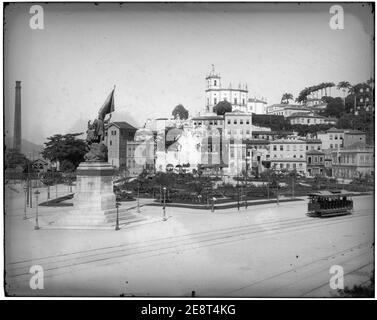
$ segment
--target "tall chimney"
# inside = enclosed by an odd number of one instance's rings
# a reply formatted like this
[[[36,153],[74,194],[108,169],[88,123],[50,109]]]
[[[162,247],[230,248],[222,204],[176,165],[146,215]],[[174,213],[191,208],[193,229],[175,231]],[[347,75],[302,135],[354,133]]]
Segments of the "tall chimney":
[[[15,94],[15,104],[14,125],[13,145],[13,149],[20,151],[21,149],[21,81],[16,81]]]

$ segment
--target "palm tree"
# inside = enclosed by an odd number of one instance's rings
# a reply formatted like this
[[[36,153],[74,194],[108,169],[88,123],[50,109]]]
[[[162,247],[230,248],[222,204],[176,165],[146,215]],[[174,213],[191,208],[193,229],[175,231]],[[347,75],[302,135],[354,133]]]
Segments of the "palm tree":
[[[351,87],[351,84],[347,81],[342,81],[338,83],[337,88],[338,89],[343,91],[343,92],[344,104],[345,102],[345,94],[347,90]]]
[[[328,82],[330,83],[326,83],[326,85],[329,89],[329,96],[331,96],[331,88],[335,86],[336,85],[332,82]]]
[[[353,95],[354,95],[354,113],[356,110],[356,100],[357,86],[350,86],[348,90],[348,94]]]
[[[321,93],[321,98],[323,97],[325,92],[326,86],[326,84],[322,82],[322,83],[318,85],[320,89]]]
[[[281,99],[281,103],[283,103],[288,104],[289,102],[289,100],[293,100],[293,95],[290,93],[284,93]]]

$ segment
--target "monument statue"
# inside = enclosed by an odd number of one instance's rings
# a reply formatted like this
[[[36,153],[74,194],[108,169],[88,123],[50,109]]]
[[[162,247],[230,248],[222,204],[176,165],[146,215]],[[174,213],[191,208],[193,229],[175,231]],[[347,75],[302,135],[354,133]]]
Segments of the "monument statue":
[[[77,176],[75,193],[72,201],[74,206],[68,213],[61,216],[54,224],[56,227],[71,228],[113,228],[115,221],[125,224],[141,221],[145,219],[139,214],[135,214],[126,208],[117,208],[116,203],[116,197],[114,193],[113,186],[114,168],[111,164],[107,163],[107,148],[105,143],[106,135],[106,126],[109,122],[111,118],[111,114],[114,110],[114,90],[113,90],[98,113],[98,117],[92,122],[88,122],[87,136],[86,140],[89,146],[89,151],[85,156],[85,161],[81,163],[76,170]],[[109,116],[106,120],[107,114]]]
[[[107,147],[105,143],[105,137],[106,125],[110,122],[111,114],[114,110],[114,94],[115,86],[112,91],[99,111],[97,119],[94,120],[92,124],[90,120],[88,121],[87,136],[86,140],[89,147],[89,151],[84,155],[84,159],[88,162],[107,162]],[[106,114],[109,114],[109,118],[105,120]]]

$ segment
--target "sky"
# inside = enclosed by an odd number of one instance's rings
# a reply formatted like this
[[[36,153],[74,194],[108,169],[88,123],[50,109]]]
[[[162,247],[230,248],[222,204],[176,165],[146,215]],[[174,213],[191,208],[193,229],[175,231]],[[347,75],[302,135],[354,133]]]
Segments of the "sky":
[[[204,109],[206,84],[205,78],[213,63],[224,86],[248,83],[249,96],[266,97],[268,104],[279,103],[283,93],[288,92],[296,96],[304,87],[326,82],[348,81],[354,84],[365,81],[374,75],[372,38],[374,34],[374,15],[367,4],[342,4],[344,11],[344,30],[332,30],[329,25],[331,3],[295,4],[230,3],[172,4],[88,4],[82,3],[60,4],[56,3],[42,4],[44,11],[44,30],[32,30],[29,25],[31,4],[20,3],[8,5],[4,10],[4,128],[6,136],[13,136],[15,80],[22,80],[22,134],[25,139],[41,145],[52,134],[85,131],[88,120],[94,120],[99,109],[115,85],[115,112],[111,120],[128,122],[136,126],[142,126],[148,118],[168,117],[175,106],[181,102],[193,116]]]

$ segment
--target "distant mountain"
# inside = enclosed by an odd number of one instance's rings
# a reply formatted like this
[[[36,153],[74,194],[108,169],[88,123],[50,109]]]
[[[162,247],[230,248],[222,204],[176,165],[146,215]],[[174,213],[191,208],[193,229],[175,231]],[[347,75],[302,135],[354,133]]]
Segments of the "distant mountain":
[[[29,158],[29,154],[30,152],[32,158],[33,156],[33,151],[34,153],[34,159],[40,158],[41,157],[40,153],[43,149],[43,146],[41,145],[36,144],[24,139],[22,139],[21,144],[21,151],[25,156]],[[13,148],[13,137],[5,137],[4,140],[6,147],[10,149]]]

